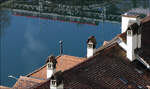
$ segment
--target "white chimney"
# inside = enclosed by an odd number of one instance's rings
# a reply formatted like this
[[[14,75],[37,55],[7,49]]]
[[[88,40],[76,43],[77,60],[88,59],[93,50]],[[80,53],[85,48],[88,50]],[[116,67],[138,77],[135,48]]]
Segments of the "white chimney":
[[[96,43],[97,45],[96,40],[94,36],[90,36],[87,41],[87,58],[91,57],[91,55],[92,57],[94,53],[96,48]]]
[[[132,20],[133,21],[138,21],[139,20],[138,15],[134,15],[129,13],[126,13],[122,15],[122,27],[121,25],[122,29],[121,33],[122,31],[122,33],[126,32],[127,29],[130,21]]]
[[[50,78],[56,71],[56,64],[57,62],[54,56],[49,56],[47,62],[46,60],[47,64],[47,78]]]
[[[58,72],[51,77],[50,82],[50,89],[64,89],[63,78],[60,71]]]
[[[135,49],[139,48],[138,47],[138,35],[139,25],[136,23],[131,23],[133,24],[129,24],[129,26],[127,30],[127,57],[130,61],[134,61],[136,59],[135,56]]]

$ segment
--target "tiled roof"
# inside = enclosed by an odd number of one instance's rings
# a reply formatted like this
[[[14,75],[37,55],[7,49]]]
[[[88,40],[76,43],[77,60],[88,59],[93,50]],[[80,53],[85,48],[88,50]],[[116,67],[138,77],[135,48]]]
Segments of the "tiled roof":
[[[118,35],[118,37],[120,37],[125,44],[126,42],[126,38],[127,32],[125,32],[123,33]]]
[[[45,82],[38,84],[40,85],[35,85],[31,88],[29,89],[50,89],[50,79],[46,80]]]
[[[20,77],[17,81],[13,87],[13,89],[32,89],[30,88],[41,83],[45,81],[44,80],[32,78],[23,76],[20,76]]]
[[[68,71],[64,72],[64,84],[66,84],[66,87],[73,88],[79,87],[80,88],[84,88],[80,85],[84,84],[93,88],[99,88],[103,87],[107,89],[117,89],[115,88],[121,89],[129,86],[136,86],[140,85],[144,87],[150,84],[150,82],[144,79],[143,80],[143,75],[139,74],[136,70],[135,72],[135,67],[127,60],[125,55],[126,53],[116,44],[112,46],[107,48],[96,55],[92,58],[82,63],[78,66]],[[121,78],[128,81],[127,85],[126,83],[125,85],[121,80]],[[88,81],[89,82],[84,82],[84,81]],[[75,83],[75,84],[73,83],[74,81]]]
[[[47,70],[46,63],[45,65],[31,73],[26,76],[29,77],[34,77],[43,79],[47,79]]]
[[[140,67],[142,65],[136,61],[130,62],[126,57],[126,53],[116,42],[116,38],[117,40],[119,36],[120,37],[126,42],[126,32],[120,35],[119,35],[105,45],[99,48],[96,52],[94,56],[86,60],[85,58],[80,58],[72,56],[65,55],[57,57],[56,60],[57,60],[56,71],[60,70],[64,72],[62,74],[64,86],[65,89],[93,89],[138,89],[142,86],[142,89],[146,89],[146,86],[150,86],[150,70],[145,69]],[[13,88],[18,89],[50,89],[50,79],[46,80],[35,79],[33,78],[27,78],[30,77],[35,77],[39,78],[46,79],[46,65],[45,65],[39,69],[28,75],[27,76],[29,77],[20,77],[18,81],[16,83]],[[142,56],[148,60],[150,56],[150,43],[149,38],[150,27],[149,29],[150,24],[150,20],[146,20],[142,22],[143,26],[142,33],[142,49],[141,56]]]
[[[141,44],[142,48],[141,46],[142,51],[140,52],[139,52],[141,57],[145,60],[150,64],[150,39],[149,41],[150,37],[150,17],[146,17],[148,18],[143,20],[143,24],[141,25],[143,25],[142,30],[142,38],[141,42],[142,40],[142,46]]]
[[[64,55],[60,57],[57,59],[58,64],[57,62],[56,69],[56,71],[61,71],[59,70],[63,71],[67,70],[73,67],[86,60],[86,58],[75,57],[75,56]]]
[[[145,23],[150,21],[150,16],[145,17],[143,20],[142,18],[142,23]]]
[[[82,62],[86,60],[86,58],[82,58],[73,56],[65,55],[61,55],[63,56],[59,56],[56,58],[57,62],[56,67],[56,71],[60,71],[61,70],[62,71],[67,70],[73,67]],[[46,72],[47,68],[45,64],[44,66],[31,73],[27,75],[27,77],[31,77],[30,76],[39,78],[44,79],[48,78],[47,77],[47,70]]]
[[[103,44],[103,46],[109,43],[108,41],[104,41]]]
[[[140,15],[134,15],[130,14],[128,15],[123,15],[121,16],[132,18],[136,18]]]
[[[63,79],[64,87],[66,89],[107,89],[137,89],[142,86],[144,88],[142,89],[146,89],[146,85],[150,85],[150,82],[147,78],[149,78],[150,73],[147,72],[142,74],[137,71],[136,72],[136,67],[133,65],[137,65],[132,63],[126,58],[126,54],[124,50],[117,45],[117,43],[115,43],[108,47],[106,48],[95,55],[89,59],[72,68],[68,70],[64,71],[62,75],[64,80]],[[48,89],[49,89],[48,87],[46,88],[44,86],[44,84],[50,84],[49,81],[48,81],[37,87],[44,87],[44,89]],[[41,89],[43,88],[39,88],[37,89]],[[145,79],[145,75],[146,77]]]
[[[2,86],[0,86],[0,89],[13,89],[8,87]]]

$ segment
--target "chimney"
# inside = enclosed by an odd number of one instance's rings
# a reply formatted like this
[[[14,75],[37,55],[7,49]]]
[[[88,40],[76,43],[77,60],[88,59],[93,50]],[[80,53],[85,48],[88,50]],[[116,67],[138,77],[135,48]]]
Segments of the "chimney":
[[[127,29],[130,21],[133,20],[131,21],[135,21],[139,22],[139,18],[138,17],[140,16],[130,13],[126,13],[122,15],[122,24],[121,29],[122,29],[121,33],[127,32],[126,31]]]
[[[136,59],[135,56],[135,49],[139,48],[138,47],[138,40],[139,26],[137,23],[129,21],[129,26],[127,30],[127,57],[130,61],[134,61]]]
[[[49,56],[46,62],[47,64],[47,78],[50,78],[56,71],[56,66],[57,60],[56,62],[55,56]]]
[[[96,44],[97,44],[96,40],[94,36],[90,36],[87,41],[87,58],[88,58],[92,56],[93,56],[94,53],[96,48]]]
[[[62,74],[62,73],[63,72],[59,71],[53,75],[52,76],[50,80],[50,89],[64,89],[63,79]]]

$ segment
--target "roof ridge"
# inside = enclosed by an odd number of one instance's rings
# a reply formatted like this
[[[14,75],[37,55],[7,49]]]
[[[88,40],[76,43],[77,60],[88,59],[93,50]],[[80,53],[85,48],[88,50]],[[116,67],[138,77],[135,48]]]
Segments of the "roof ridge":
[[[88,59],[84,61],[73,67],[64,71],[61,72],[64,73],[65,73],[69,71],[74,69],[75,67],[75,70],[78,66],[79,68],[81,64],[82,66],[82,64],[87,62],[91,60],[98,55],[102,53],[100,52],[108,49],[107,48],[111,47],[111,48],[115,46],[116,44],[117,46],[117,42],[114,43],[110,45],[111,46],[106,47],[99,51],[97,52],[99,53],[97,53],[91,57],[87,58]]]
[[[34,73],[38,72],[39,71],[45,67],[46,65],[45,63],[43,66],[37,69],[26,75],[28,77]],[[60,55],[55,58],[57,59],[62,56]]]
[[[20,76],[20,78],[27,79],[31,79],[44,81],[44,79],[39,79],[37,78],[24,76]]]
[[[66,55],[68,54],[62,56],[68,56],[77,58],[81,58],[86,59],[84,57],[80,57],[71,55]]]
[[[0,89],[1,88],[7,89],[5,88],[9,89],[13,89],[12,88],[5,86],[0,85]]]
[[[41,86],[42,85],[48,82],[49,80],[50,82],[50,78],[47,79],[41,83],[37,85],[32,86],[31,88],[34,89]]]
[[[146,23],[146,22],[150,21],[150,16],[147,16],[141,20],[142,23]]]
[[[34,73],[38,72],[39,71],[45,67],[46,65],[45,63],[43,66],[37,69],[30,73],[24,76],[28,77]]]
[[[109,47],[115,43],[116,43],[116,42],[118,39],[118,34],[117,36],[112,39],[113,40],[108,41],[108,44],[104,45],[103,45],[97,49],[95,53],[97,53],[103,50],[104,49]]]

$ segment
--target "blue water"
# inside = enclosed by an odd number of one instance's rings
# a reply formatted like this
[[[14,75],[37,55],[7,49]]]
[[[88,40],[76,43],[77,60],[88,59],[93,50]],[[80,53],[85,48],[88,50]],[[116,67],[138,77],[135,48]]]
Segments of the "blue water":
[[[21,16],[15,16],[11,15],[11,23],[6,29],[5,27],[4,33],[1,38],[1,69],[1,75],[0,77],[1,83],[0,85],[11,86],[16,82],[16,80],[12,78],[8,78],[9,75],[14,75],[12,76],[18,77],[22,75],[25,75],[29,73],[38,68],[44,64],[47,57],[51,54],[55,55],[55,56],[59,55],[59,41],[63,39],[64,54],[72,55],[74,56],[85,57],[86,55],[86,40],[87,40],[89,36],[94,35],[96,38],[98,43],[97,48],[101,46],[105,40],[110,40],[122,31],[120,29],[120,24],[113,23],[109,22],[100,22],[98,26],[89,25],[85,24],[80,24],[68,22],[64,22],[34,18],[30,18]]]

